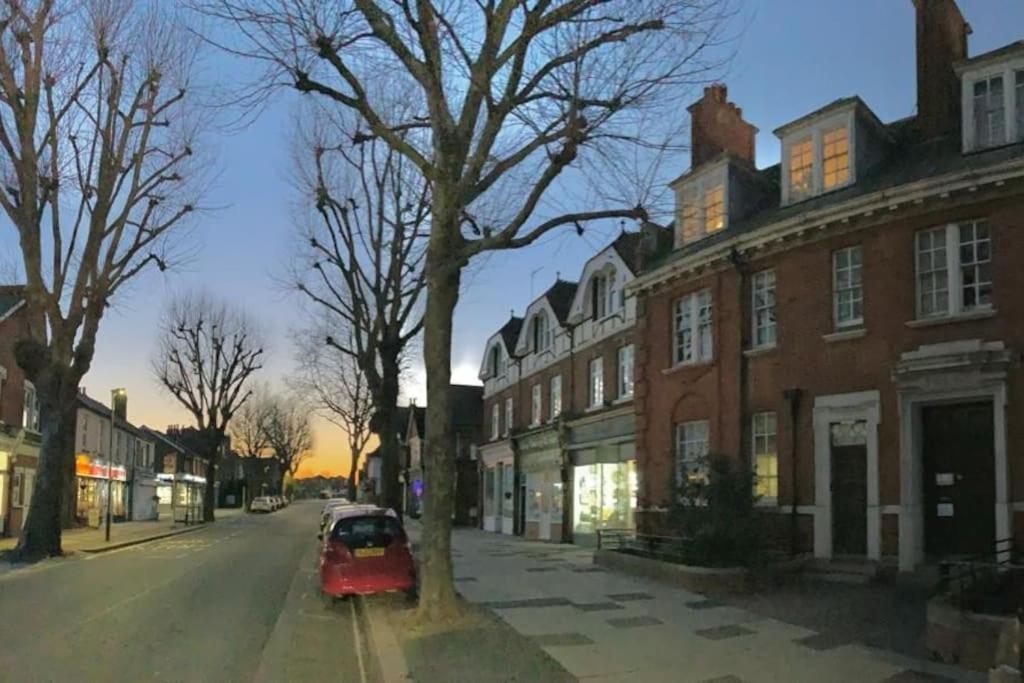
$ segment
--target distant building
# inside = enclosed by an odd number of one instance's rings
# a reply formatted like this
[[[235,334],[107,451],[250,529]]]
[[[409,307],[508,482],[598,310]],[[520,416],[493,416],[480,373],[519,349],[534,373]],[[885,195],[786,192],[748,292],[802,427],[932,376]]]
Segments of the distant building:
[[[202,520],[206,479],[206,458],[167,433],[166,434],[143,426],[142,430],[155,444],[155,455],[157,490],[160,518],[182,522],[193,522]]]

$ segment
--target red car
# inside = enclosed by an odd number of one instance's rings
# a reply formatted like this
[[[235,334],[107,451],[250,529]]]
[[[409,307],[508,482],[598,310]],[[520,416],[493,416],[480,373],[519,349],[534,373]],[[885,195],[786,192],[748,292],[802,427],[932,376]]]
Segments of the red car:
[[[393,591],[403,591],[413,597],[416,589],[416,572],[407,537],[398,518],[392,510],[355,506],[340,513],[332,527],[325,531],[319,564],[321,591],[324,596],[335,597]]]

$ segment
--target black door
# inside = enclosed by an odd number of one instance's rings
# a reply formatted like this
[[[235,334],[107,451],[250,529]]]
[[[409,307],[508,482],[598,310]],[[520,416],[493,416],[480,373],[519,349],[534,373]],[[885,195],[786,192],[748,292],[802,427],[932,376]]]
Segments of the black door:
[[[833,549],[835,555],[866,555],[867,527],[866,521],[867,499],[866,445],[849,445],[843,446],[831,445],[831,483],[832,505]]]
[[[993,408],[991,402],[927,407],[922,410],[925,523],[925,550],[931,556],[970,555],[992,552],[995,538],[994,492],[995,488],[994,439]]]

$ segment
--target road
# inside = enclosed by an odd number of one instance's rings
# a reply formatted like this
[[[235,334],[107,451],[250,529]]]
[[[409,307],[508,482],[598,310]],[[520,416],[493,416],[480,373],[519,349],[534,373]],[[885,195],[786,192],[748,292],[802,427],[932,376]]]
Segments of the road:
[[[213,682],[286,681],[336,681],[367,683],[377,678],[365,635],[365,622],[359,601],[325,604],[317,593],[315,571],[317,502],[301,502],[269,515],[244,515],[191,533],[107,553],[15,571],[0,578],[0,681],[209,681]]]

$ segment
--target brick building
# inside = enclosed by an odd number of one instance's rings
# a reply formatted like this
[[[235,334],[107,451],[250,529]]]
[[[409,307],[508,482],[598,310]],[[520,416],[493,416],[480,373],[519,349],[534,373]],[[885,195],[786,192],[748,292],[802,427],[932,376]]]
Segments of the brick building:
[[[0,535],[18,536],[24,524],[30,503],[38,460],[38,452],[41,441],[39,431],[39,409],[34,387],[14,359],[14,346],[18,340],[28,335],[29,327],[22,286],[5,286],[0,288]]]
[[[639,525],[648,532],[662,530],[680,478],[704,454],[740,458],[755,468],[761,505],[774,514],[781,537],[825,560],[839,556],[892,561],[908,571],[935,557],[990,551],[998,538],[1024,539],[1024,379],[1021,368],[1024,322],[1024,144],[1024,41],[979,56],[968,57],[968,27],[954,0],[916,1],[918,112],[911,118],[883,124],[859,97],[841,99],[777,129],[782,164],[759,170],[754,163],[754,129],[728,100],[725,86],[711,86],[692,108],[693,167],[671,185],[676,196],[675,249],[627,290],[637,296],[636,365],[636,451],[640,474]]]
[[[585,264],[579,284],[560,280],[526,307],[523,318],[513,317],[487,341],[480,377],[484,384],[483,439],[480,449],[484,530],[554,541],[590,542],[600,528],[632,528],[636,503],[636,475],[634,451],[633,370],[633,330],[636,310],[634,297],[627,294],[626,286],[636,277],[642,252],[657,246],[660,234],[624,233]]]

